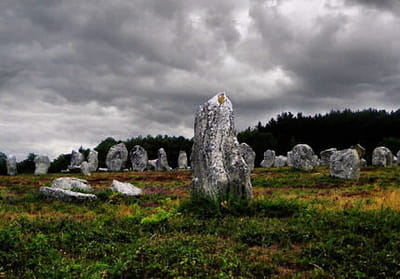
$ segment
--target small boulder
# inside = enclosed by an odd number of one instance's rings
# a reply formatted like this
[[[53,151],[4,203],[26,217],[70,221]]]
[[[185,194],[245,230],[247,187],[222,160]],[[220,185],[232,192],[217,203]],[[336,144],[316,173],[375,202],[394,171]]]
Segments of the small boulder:
[[[98,160],[98,152],[94,150],[90,150],[88,157],[89,171],[90,172],[96,172],[98,168],[99,161]]]
[[[338,177],[343,179],[358,180],[360,176],[360,159],[358,153],[355,149],[346,149],[339,151],[335,152],[331,157],[330,164],[330,175],[334,177]]]
[[[364,157],[366,152],[366,149],[362,146],[359,144],[357,144],[350,147],[351,148],[356,150],[358,154],[360,159]]]
[[[363,166],[361,167],[367,166],[367,160],[363,158],[360,160],[360,166]]]
[[[311,170],[315,168],[315,167],[319,165],[319,161],[317,156],[315,155],[313,150],[309,145],[305,144],[298,144],[289,152],[288,153],[288,165],[293,167],[293,168],[305,170]]]
[[[40,175],[47,174],[50,166],[50,161],[48,157],[49,156],[42,155],[38,155],[37,157],[36,155],[34,160],[35,166],[35,170],[34,174],[36,175]]]
[[[6,164],[7,170],[7,174],[11,176],[15,176],[17,173],[17,164],[16,157],[12,155],[8,155],[10,156],[7,156]]]
[[[106,162],[107,168],[111,171],[121,171],[124,167],[126,164],[128,157],[128,151],[125,145],[126,144],[121,143],[111,147],[107,154],[106,158]]]
[[[179,153],[178,160],[178,168],[181,169],[187,169],[188,167],[188,160],[186,151],[181,150]]]
[[[379,147],[377,147],[373,150],[372,159],[372,165],[375,166],[392,166],[393,164],[393,155],[391,151],[387,148],[383,146]]]
[[[322,166],[329,166],[330,164],[330,159],[332,155],[336,152],[337,152],[337,149],[335,148],[328,148],[330,149],[326,149],[320,152],[320,159],[321,157],[320,164]]]
[[[114,179],[110,187],[111,190],[116,192],[120,193],[125,196],[138,196],[142,194],[142,189],[135,187],[131,184],[129,183],[125,183],[115,180]]]
[[[156,170],[157,164],[158,159],[153,159],[155,160],[148,160],[147,169],[152,170]]]
[[[148,156],[147,152],[143,147],[139,145],[135,145],[131,151],[130,156],[130,158],[132,166],[132,170],[134,171],[138,171],[142,172],[143,171],[147,168],[148,160]]]
[[[243,158],[248,166],[250,170],[250,171],[254,170],[255,164],[255,160],[256,154],[254,150],[247,144],[245,143],[241,143],[239,147],[240,148],[240,152]]]
[[[56,188],[60,189],[69,190],[77,189],[83,191],[90,192],[93,190],[91,186],[87,183],[89,182],[85,180],[72,177],[61,177],[54,180],[51,185],[51,188]]]
[[[90,194],[75,192],[70,190],[66,190],[58,188],[48,187],[41,187],[39,191],[44,196],[56,199],[57,200],[65,201],[82,200],[92,200],[97,198],[94,194]]]
[[[282,167],[287,166],[287,157],[285,156],[279,155],[281,156],[276,156],[275,158],[274,165],[272,166],[277,167]]]
[[[274,165],[275,159],[275,151],[271,150],[266,150],[264,153],[264,158],[260,164],[261,167],[272,167]]]
[[[399,160],[400,156],[400,149],[396,155],[396,157],[399,159],[396,160],[396,164],[399,165],[400,165],[400,158]]]

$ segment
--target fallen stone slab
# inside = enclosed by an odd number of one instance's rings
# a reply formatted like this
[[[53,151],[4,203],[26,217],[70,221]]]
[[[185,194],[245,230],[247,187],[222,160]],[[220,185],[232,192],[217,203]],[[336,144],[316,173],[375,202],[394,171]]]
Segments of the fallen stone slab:
[[[46,187],[41,187],[39,191],[43,196],[51,198],[62,201],[84,200],[92,200],[98,198],[93,194],[89,194],[71,191],[58,188]]]
[[[54,180],[51,185],[51,188],[56,188],[65,190],[69,190],[78,189],[83,191],[90,192],[93,190],[86,180],[76,178],[72,177],[62,177]]]

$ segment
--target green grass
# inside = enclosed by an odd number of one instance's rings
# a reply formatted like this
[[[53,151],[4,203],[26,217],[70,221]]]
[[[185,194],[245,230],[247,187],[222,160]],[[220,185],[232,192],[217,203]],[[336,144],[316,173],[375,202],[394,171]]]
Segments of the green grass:
[[[164,173],[107,173],[93,174],[89,181],[94,187],[99,199],[88,202],[60,202],[45,198],[38,194],[39,187],[50,183],[57,175],[37,177],[26,175],[14,177],[0,177],[0,278],[400,278],[400,211],[399,168],[364,168],[359,182],[329,178],[327,168],[322,168],[309,172],[292,171],[288,168],[272,169],[256,169],[252,176],[255,198],[252,202],[229,201],[216,203],[200,200],[192,201],[188,199],[188,188],[192,174],[187,171]],[[106,189],[113,179],[131,182],[145,190],[146,195],[138,198],[125,198]]]

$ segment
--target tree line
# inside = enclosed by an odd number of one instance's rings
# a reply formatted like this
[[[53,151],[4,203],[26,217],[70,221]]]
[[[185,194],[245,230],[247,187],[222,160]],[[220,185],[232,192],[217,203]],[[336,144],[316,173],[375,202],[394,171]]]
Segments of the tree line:
[[[264,124],[260,122],[254,127],[250,127],[238,133],[238,142],[245,142],[251,146],[256,153],[256,167],[262,161],[264,150],[269,149],[275,150],[277,155],[284,155],[298,143],[304,143],[310,145],[316,153],[331,147],[342,149],[358,143],[365,147],[367,151],[367,160],[371,160],[371,153],[375,147],[382,145],[387,147],[395,153],[400,149],[400,110],[390,112],[383,110],[370,109],[358,111],[352,111],[347,109],[342,111],[337,110],[324,114],[317,114],[310,116],[305,116],[299,112],[296,116],[290,112],[284,112]],[[190,159],[192,139],[173,136],[160,135],[156,136],[136,137],[122,141],[118,141],[110,137],[105,139],[94,148],[99,154],[99,167],[106,167],[105,160],[109,148],[118,143],[123,142],[129,151],[136,145],[140,145],[147,150],[149,159],[156,159],[158,149],[162,147],[166,150],[170,166],[176,168],[179,150],[185,150]],[[49,172],[55,173],[67,168],[70,161],[70,154],[62,154],[51,162]],[[34,160],[35,154],[30,153],[25,160],[18,162],[18,173],[34,173]],[[0,151],[0,174],[6,174],[6,155]],[[78,150],[87,156],[90,150],[82,147]]]

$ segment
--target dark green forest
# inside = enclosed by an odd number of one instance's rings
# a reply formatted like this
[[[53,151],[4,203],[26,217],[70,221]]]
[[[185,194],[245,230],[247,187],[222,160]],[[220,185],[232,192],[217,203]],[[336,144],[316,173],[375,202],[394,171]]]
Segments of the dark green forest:
[[[256,166],[260,163],[263,157],[263,152],[267,149],[274,149],[277,155],[285,155],[295,144],[305,143],[311,146],[316,153],[328,148],[333,147],[340,149],[359,143],[367,149],[367,160],[370,160],[371,154],[374,148],[381,145],[388,147],[395,154],[400,148],[400,110],[389,112],[382,110],[370,109],[359,111],[352,111],[347,109],[342,111],[334,111],[324,114],[318,114],[311,116],[303,116],[300,112],[296,115],[289,112],[282,113],[264,124],[260,122],[254,127],[250,127],[238,133],[238,142],[246,142],[256,151]],[[140,136],[122,141],[118,141],[110,137],[105,139],[94,148],[99,154],[99,167],[105,167],[105,158],[110,147],[123,141],[130,151],[134,145],[141,145],[147,150],[149,159],[157,159],[157,149],[162,147],[167,151],[170,167],[176,167],[179,150],[185,150],[190,158],[192,140],[182,137],[157,135],[159,136]],[[70,154],[62,154],[52,162],[49,171],[55,173],[67,168],[70,160]],[[18,173],[32,173],[34,169],[33,159],[36,154],[30,153],[25,160],[18,163]],[[0,174],[6,174],[6,155],[0,152]],[[81,146],[80,151],[87,156],[89,150]]]

